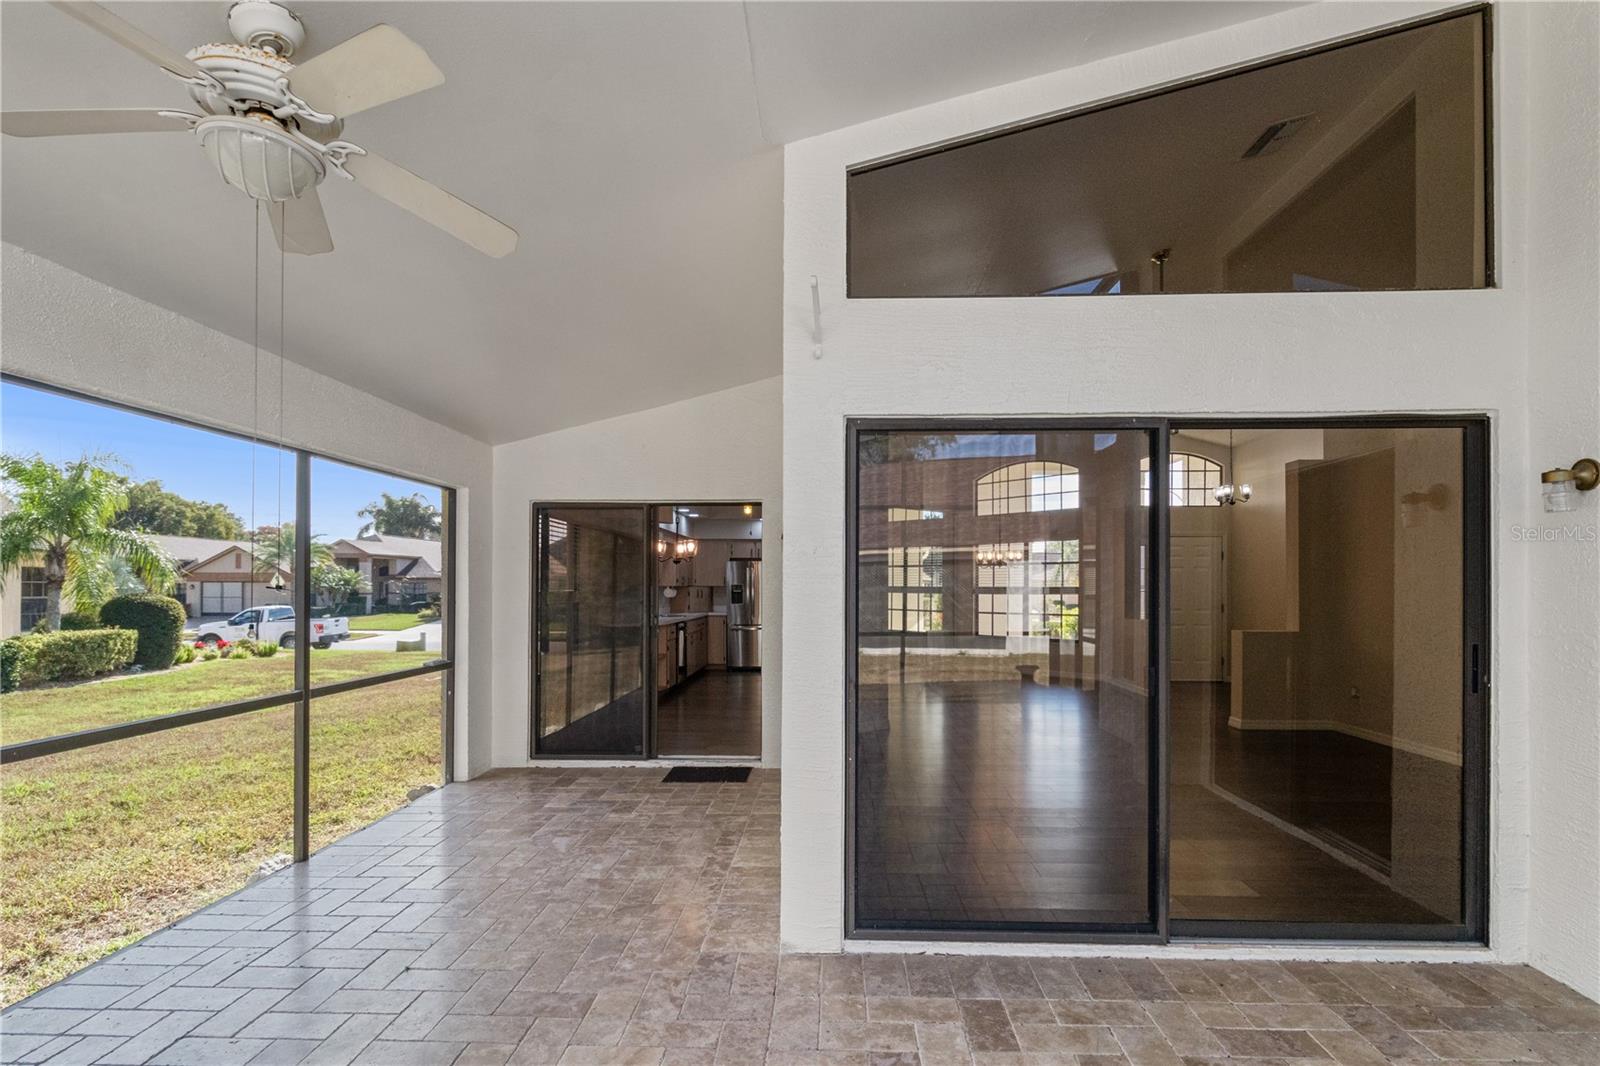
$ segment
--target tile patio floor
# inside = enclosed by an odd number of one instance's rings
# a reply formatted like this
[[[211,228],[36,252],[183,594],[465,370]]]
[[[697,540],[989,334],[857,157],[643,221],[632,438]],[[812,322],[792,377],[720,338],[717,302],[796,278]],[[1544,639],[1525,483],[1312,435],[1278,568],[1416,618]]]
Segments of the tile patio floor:
[[[1600,1008],[1529,968],[1470,965],[1242,963],[887,955],[777,955],[779,776],[760,770],[744,785],[660,785],[661,770],[509,770],[442,790],[317,855],[305,867],[283,871],[22,1002],[0,1018],[4,1062],[206,1064],[732,1064],[1202,1066],[1237,1058],[1237,1066],[1374,1066],[1447,1060],[1545,1062],[1566,1066],[1600,1064]]]

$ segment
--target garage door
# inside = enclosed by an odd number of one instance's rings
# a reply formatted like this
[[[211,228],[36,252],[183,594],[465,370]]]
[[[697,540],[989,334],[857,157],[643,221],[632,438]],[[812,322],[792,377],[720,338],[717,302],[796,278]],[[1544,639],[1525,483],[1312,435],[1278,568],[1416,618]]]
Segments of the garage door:
[[[233,614],[244,608],[244,582],[216,582],[209,581],[201,583],[201,611],[202,615]]]

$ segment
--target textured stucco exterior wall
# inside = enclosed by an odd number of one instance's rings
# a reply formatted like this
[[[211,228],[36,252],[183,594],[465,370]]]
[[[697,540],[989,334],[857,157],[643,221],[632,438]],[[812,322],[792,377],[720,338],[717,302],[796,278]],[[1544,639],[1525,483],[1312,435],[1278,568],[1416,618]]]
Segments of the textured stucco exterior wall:
[[[1509,488],[1541,533],[1507,547],[1526,565],[1529,663],[1527,699],[1531,763],[1528,961],[1595,998],[1600,998],[1600,544],[1596,540],[1600,491],[1591,492],[1576,513],[1541,514],[1536,479],[1525,473]],[[1527,65],[1529,152],[1521,164],[1529,190],[1526,224],[1529,285],[1528,423],[1530,472],[1600,453],[1600,132],[1600,7],[1592,3],[1534,4],[1513,14],[1526,21],[1527,47],[1520,57]],[[1502,597],[1520,591],[1502,587]]]
[[[782,940],[796,950],[839,950],[842,938],[844,809],[843,623],[844,425],[847,416],[998,414],[1279,414],[1399,411],[1488,413],[1492,419],[1493,726],[1491,944],[1502,959],[1533,959],[1592,995],[1600,981],[1589,944],[1560,943],[1555,931],[1573,908],[1595,915],[1593,744],[1541,755],[1529,774],[1529,731],[1556,749],[1594,717],[1593,638],[1597,626],[1592,549],[1539,557],[1511,541],[1511,526],[1541,522],[1535,473],[1593,447],[1596,402],[1592,246],[1597,220],[1591,200],[1561,192],[1574,178],[1529,158],[1531,110],[1538,143],[1581,142],[1564,150],[1592,176],[1593,109],[1560,85],[1594,86],[1593,39],[1569,41],[1582,17],[1537,4],[1497,8],[1494,53],[1497,288],[1474,291],[1127,297],[1065,300],[845,300],[845,168],[854,163],[1362,31],[1439,8],[1420,3],[1310,5],[1208,34],[943,102],[789,145],[785,157],[785,272],[784,481],[789,539],[785,697],[793,712],[784,732]],[[1560,344],[1537,349],[1539,389],[1530,389],[1529,315],[1552,301],[1563,319]],[[1531,874],[1541,878],[1551,911],[1531,954],[1528,930]],[[1539,866],[1529,870],[1529,776],[1551,778],[1540,787]],[[1530,634],[1530,613],[1552,626],[1560,619],[1581,634],[1542,647]],[[823,357],[813,360],[810,276],[821,283]],[[1537,256],[1560,289],[1532,300],[1528,261]],[[1531,449],[1534,425],[1561,438]],[[1538,671],[1540,700],[1530,699],[1530,671]],[[1583,520],[1593,524],[1596,501],[1587,501]],[[1542,579],[1530,598],[1529,573]]]
[[[784,558],[781,440],[783,410],[781,378],[775,377],[696,398],[497,446],[494,450],[495,506],[495,766],[526,766],[530,752],[531,504],[536,501],[699,502],[760,502],[763,522],[763,765],[777,766],[780,752]]]
[[[254,417],[251,345],[78,274],[7,243],[3,247],[3,322],[0,326],[0,369],[24,378],[223,429],[250,433]],[[491,447],[314,371],[315,350],[308,340],[300,361],[284,365],[285,442],[335,458],[451,486],[458,490],[459,655],[466,665],[456,673],[456,775],[467,778],[490,767],[490,556],[492,529]],[[277,429],[278,369],[276,357],[263,351],[260,363],[260,425]]]

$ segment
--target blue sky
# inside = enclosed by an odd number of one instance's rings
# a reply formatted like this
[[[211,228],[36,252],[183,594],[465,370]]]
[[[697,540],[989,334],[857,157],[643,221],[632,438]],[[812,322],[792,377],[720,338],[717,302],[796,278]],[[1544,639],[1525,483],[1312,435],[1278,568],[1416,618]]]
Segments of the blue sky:
[[[251,442],[58,395],[10,382],[0,383],[0,448],[10,454],[40,454],[57,463],[86,454],[109,453],[120,459],[121,472],[138,480],[159,479],[167,490],[198,501],[223,503],[251,526]],[[437,507],[442,493],[435,487],[324,460],[312,461],[312,528],[330,540],[355,535],[363,522],[355,513],[385,491],[395,496],[419,492]],[[265,444],[255,447],[254,524],[278,523],[280,451]],[[282,518],[292,521],[295,503],[293,453],[282,452]]]

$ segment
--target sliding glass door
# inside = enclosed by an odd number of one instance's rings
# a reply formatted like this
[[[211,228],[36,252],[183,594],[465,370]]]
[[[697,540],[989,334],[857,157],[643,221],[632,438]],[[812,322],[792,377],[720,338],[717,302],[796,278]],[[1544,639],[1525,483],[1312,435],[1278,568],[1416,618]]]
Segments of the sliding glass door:
[[[1250,486],[1249,498],[1171,500],[1174,540],[1171,579],[1175,652],[1181,603],[1218,617],[1218,671],[1173,675],[1171,690],[1171,916],[1174,935],[1478,940],[1482,935],[1486,616],[1483,564],[1486,436],[1482,422],[1405,420],[1181,425],[1170,438],[1173,457],[1216,462],[1226,482]],[[1212,577],[1200,558],[1207,544],[1226,544],[1225,561]],[[1191,625],[1193,645],[1208,643],[1200,629]]]
[[[1147,424],[1070,427],[862,424],[851,427],[854,452],[852,734],[853,823],[850,843],[852,928],[880,935],[898,930],[980,933],[1075,931],[1151,936],[1157,929],[1152,671],[1154,509],[1140,506],[1140,471],[1161,441]]]
[[[849,425],[847,930],[858,938],[1293,938],[1484,941],[1487,928],[1487,422],[1477,418],[1401,417],[1228,422],[860,420]]]
[[[644,755],[649,698],[644,644],[649,630],[645,592],[649,578],[647,511],[639,505],[536,506],[534,683],[535,703],[534,755],[637,757]]]

